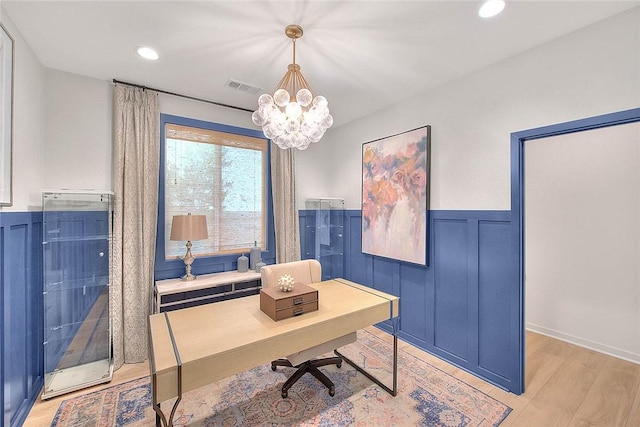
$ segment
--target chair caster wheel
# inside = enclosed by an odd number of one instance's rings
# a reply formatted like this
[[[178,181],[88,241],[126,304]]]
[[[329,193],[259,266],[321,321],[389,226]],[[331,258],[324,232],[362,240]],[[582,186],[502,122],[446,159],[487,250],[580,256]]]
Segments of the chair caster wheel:
[[[288,392],[286,391],[282,391],[281,394],[282,398],[285,399],[288,397]]]
[[[337,368],[341,368],[342,364],[343,363],[340,363],[336,364]]]
[[[335,394],[335,389],[333,386],[331,389],[330,387],[329,394],[332,398]]]
[[[272,364],[271,366],[271,370],[274,371],[276,371],[276,365]]]

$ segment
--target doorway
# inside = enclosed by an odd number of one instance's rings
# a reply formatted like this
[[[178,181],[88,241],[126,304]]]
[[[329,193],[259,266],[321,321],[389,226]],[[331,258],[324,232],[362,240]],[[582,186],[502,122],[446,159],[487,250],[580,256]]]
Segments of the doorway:
[[[634,109],[625,111],[545,127],[514,133],[511,137],[511,170],[512,174],[511,187],[512,211],[512,223],[515,231],[513,239],[514,249],[518,251],[519,257],[519,283],[521,323],[519,345],[520,343],[522,387],[524,392],[524,346],[526,321],[525,316],[525,305],[526,297],[535,295],[537,294],[525,294],[525,275],[528,271],[526,262],[528,260],[535,263],[544,262],[544,257],[535,259],[527,257],[525,241],[527,237],[526,233],[525,218],[526,213],[525,204],[525,167],[527,164],[525,161],[525,144],[529,142],[531,147],[538,142],[542,145],[553,143],[553,138],[557,138],[561,136],[569,136],[580,133],[581,138],[588,134],[584,131],[597,131],[593,133],[589,132],[589,137],[593,136],[598,137],[597,132],[615,126],[640,122],[640,109]],[[564,290],[564,295],[560,294],[564,306],[560,307],[546,307],[536,314],[540,320],[552,310],[557,319],[552,319],[551,326],[540,325],[551,330],[564,322],[571,311],[575,312],[588,311],[588,308],[571,306],[573,300],[573,305],[579,305],[580,299],[575,297],[584,295],[584,289],[576,289]],[[590,249],[594,252],[596,251],[595,245],[588,246],[595,239],[590,239],[588,235],[578,239],[585,248],[581,248],[582,253],[572,253],[572,262],[584,265],[587,255],[592,260]],[[590,215],[579,214],[590,207],[578,206],[583,210],[576,213],[574,212],[572,221],[578,224]],[[577,325],[573,324],[564,337],[559,338],[566,339],[573,333],[577,335],[581,333],[581,329],[586,325]],[[570,280],[573,287],[581,285],[579,280],[567,279],[567,272],[572,269],[565,269],[563,273],[564,277],[557,278],[561,283]],[[591,209],[604,209],[606,212],[606,206],[599,205],[597,197],[593,197],[593,202]],[[557,247],[566,251],[571,251],[572,247],[558,243]],[[567,204],[566,195],[557,196],[562,203]],[[540,280],[540,277],[528,277],[529,283],[533,284],[535,280]],[[580,181],[578,174],[569,174],[569,178]],[[595,284],[591,283],[589,285],[590,292],[596,293]],[[553,274],[552,269],[548,268],[540,274]],[[586,224],[586,229],[583,224],[581,229],[579,226],[577,229],[585,230],[591,225],[596,228],[594,224]],[[545,234],[550,234],[554,230],[545,229]],[[604,224],[596,224],[601,228],[606,226],[606,220]],[[583,342],[578,344],[586,345],[588,341],[592,341],[587,339]],[[573,317],[569,322],[579,323]],[[567,241],[571,240],[571,236],[567,237],[562,237]],[[636,230],[636,242],[639,237]],[[615,310],[610,309],[609,313],[615,312]],[[603,347],[599,351],[607,351]],[[596,336],[593,342],[600,338]],[[558,228],[558,223],[553,225]],[[566,303],[571,308],[567,309]],[[614,343],[609,346],[614,348]],[[615,235],[619,235],[617,229]],[[541,270],[539,263],[537,268]],[[638,272],[636,270],[636,282]],[[594,282],[599,281],[595,277]],[[556,277],[559,272],[556,270]],[[598,246],[597,250],[602,250]],[[620,294],[615,297],[620,298]],[[553,299],[553,303],[558,302]],[[558,170],[562,171],[561,166]],[[598,331],[599,335],[603,332]],[[618,336],[614,339],[619,340]],[[616,131],[623,128],[617,128]],[[535,238],[530,235],[529,238]],[[543,276],[542,279],[548,279]],[[528,167],[532,167],[530,163]]]

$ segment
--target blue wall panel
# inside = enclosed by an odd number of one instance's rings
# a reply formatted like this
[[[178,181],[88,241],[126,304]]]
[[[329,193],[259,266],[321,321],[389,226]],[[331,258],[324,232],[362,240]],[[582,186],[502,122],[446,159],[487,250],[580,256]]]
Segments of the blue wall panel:
[[[364,254],[361,250],[361,211],[348,209],[345,213],[345,278],[400,296],[400,319],[397,325],[399,337],[493,383],[515,393],[522,393],[522,378],[518,373],[521,365],[519,315],[513,308],[519,305],[518,275],[519,267],[517,255],[513,250],[513,236],[516,232],[511,221],[511,213],[507,211],[430,211],[429,261],[427,267]],[[391,331],[390,322],[379,325],[384,329]],[[306,211],[301,211],[301,223]]]
[[[4,246],[5,238],[5,231],[2,220],[3,218],[0,212],[0,358],[3,358],[5,353],[4,335],[5,323],[4,319],[5,313],[4,292],[6,280],[5,267],[5,250]],[[4,363],[0,363],[0,400],[5,406],[5,395],[4,391],[5,385],[5,378]],[[4,409],[3,414],[0,418],[0,426],[4,426]]]
[[[508,360],[512,356],[508,338],[516,331],[517,326],[510,323],[512,315],[509,305],[505,305],[505,301],[509,300],[511,290],[509,285],[517,282],[517,277],[512,277],[508,280],[504,280],[512,275],[513,270],[510,266],[518,262],[510,248],[511,231],[509,222],[496,222],[479,221],[479,232],[479,311],[482,315],[478,318],[479,330],[479,366],[486,371],[486,375],[496,375],[506,379],[510,374],[507,369],[509,365]]]
[[[389,259],[375,257],[373,260],[373,280],[372,287],[383,292],[398,295],[397,286],[399,282],[399,263]]]
[[[26,311],[29,315],[30,321],[27,330],[27,344],[25,360],[27,364],[27,375],[26,382],[29,386],[31,395],[36,398],[43,380],[43,350],[42,344],[44,339],[42,326],[44,322],[42,312],[43,300],[42,259],[42,216],[40,212],[32,213],[29,266],[30,275],[29,284],[25,290],[27,294],[27,304]],[[23,404],[25,411],[24,416],[25,418],[34,402],[27,401]]]
[[[372,263],[372,257],[363,253],[361,249],[362,247],[361,238],[362,234],[361,221],[361,215],[360,211],[345,211],[346,218],[345,221],[345,277],[355,282],[369,286],[373,286]]]
[[[456,358],[457,362],[466,361],[468,357],[468,339],[466,331],[470,328],[468,307],[469,295],[468,272],[468,243],[467,222],[462,220],[450,220],[438,219],[433,222],[432,234],[434,241],[434,265],[435,283],[434,320],[434,347]],[[450,333],[457,330],[458,333]]]
[[[5,410],[15,414],[27,394],[27,366],[25,362],[27,351],[27,331],[23,329],[27,323],[27,277],[28,273],[27,264],[28,254],[27,249],[30,245],[28,243],[29,227],[25,224],[16,224],[8,227],[8,233],[5,233],[8,245],[12,254],[12,260],[10,261],[8,286],[4,288],[5,300],[5,345],[8,350],[4,355],[3,360],[5,371]],[[22,333],[13,333],[13,331],[21,331]]]
[[[42,246],[41,242],[42,212],[0,213],[0,237],[1,293],[0,315],[1,321],[0,342],[1,362],[0,379],[2,386],[0,393],[4,407],[0,426],[18,426],[22,424],[41,389],[43,380],[42,375]]]
[[[414,342],[418,342],[422,346],[426,345],[426,336],[433,336],[428,333],[427,326],[429,319],[433,315],[425,308],[433,304],[432,298],[433,292],[433,277],[430,270],[422,267],[410,264],[400,264],[400,305],[401,321],[400,328],[404,334],[407,334],[413,337]]]

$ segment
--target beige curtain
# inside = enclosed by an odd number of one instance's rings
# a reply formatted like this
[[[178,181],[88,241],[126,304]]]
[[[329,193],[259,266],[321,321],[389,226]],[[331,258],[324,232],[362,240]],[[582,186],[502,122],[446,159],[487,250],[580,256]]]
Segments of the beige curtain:
[[[113,169],[115,199],[114,203],[113,282],[111,288],[111,306],[113,338],[114,365],[117,370],[123,363],[138,363],[147,359],[148,347],[148,317],[151,312],[158,198],[159,155],[160,151],[158,93],[124,85],[116,85],[114,89]]]
[[[271,143],[271,160],[272,194],[274,210],[274,220],[276,244],[276,262],[280,263],[300,260],[300,251],[299,220],[295,197],[295,149],[291,148],[283,150]]]

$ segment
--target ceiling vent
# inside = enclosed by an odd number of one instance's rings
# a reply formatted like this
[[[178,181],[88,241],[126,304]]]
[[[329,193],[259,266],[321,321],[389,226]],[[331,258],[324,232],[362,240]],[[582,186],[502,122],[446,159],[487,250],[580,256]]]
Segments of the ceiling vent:
[[[237,80],[229,79],[225,84],[225,86],[234,89],[250,93],[256,95],[263,92],[263,88],[262,88],[238,81]]]

